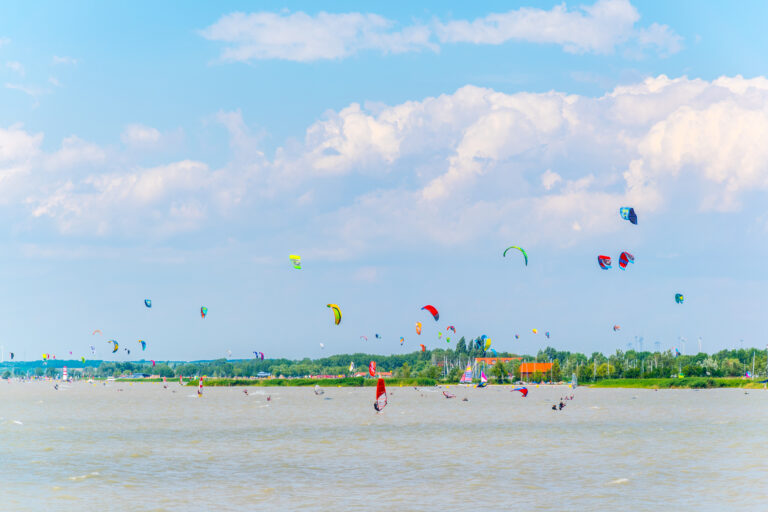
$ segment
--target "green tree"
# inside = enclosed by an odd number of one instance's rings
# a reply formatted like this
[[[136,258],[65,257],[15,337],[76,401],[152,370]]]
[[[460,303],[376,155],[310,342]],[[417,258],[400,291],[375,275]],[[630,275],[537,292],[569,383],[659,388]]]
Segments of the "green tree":
[[[552,368],[551,372],[553,382],[559,382],[561,379],[561,370],[560,363],[558,359],[554,359]]]
[[[409,378],[411,375],[411,370],[410,366],[406,361],[400,368],[400,375],[404,378]]]
[[[501,384],[505,383],[507,379],[507,375],[508,371],[505,364],[501,360],[497,360],[492,369],[492,373],[495,378],[497,383]]]
[[[438,379],[440,375],[440,370],[438,366],[430,365],[422,370],[419,375],[422,377],[434,379]]]

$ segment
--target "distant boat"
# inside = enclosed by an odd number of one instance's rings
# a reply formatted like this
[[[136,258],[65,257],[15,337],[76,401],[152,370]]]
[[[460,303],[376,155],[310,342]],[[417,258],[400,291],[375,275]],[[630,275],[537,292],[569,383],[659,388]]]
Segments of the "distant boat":
[[[481,371],[480,379],[480,383],[477,384],[476,387],[481,388],[483,388],[487,386],[488,380],[484,372],[485,371]]]
[[[468,385],[472,383],[473,375],[472,368],[470,364],[469,363],[465,371],[460,380],[460,384],[468,384]]]

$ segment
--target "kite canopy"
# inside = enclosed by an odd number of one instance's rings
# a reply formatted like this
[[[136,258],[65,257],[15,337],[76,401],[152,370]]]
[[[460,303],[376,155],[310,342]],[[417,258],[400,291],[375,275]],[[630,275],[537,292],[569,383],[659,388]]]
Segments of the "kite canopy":
[[[623,270],[625,270],[626,269],[628,264],[633,264],[634,262],[634,256],[631,254],[627,252],[623,252],[620,254],[619,261],[619,268]]]
[[[525,263],[526,267],[528,263],[528,259],[527,254],[523,248],[516,246],[511,246],[507,248],[506,248],[503,253],[503,257],[506,257],[508,251],[512,250],[510,249],[515,249],[519,250],[522,254],[524,258]]]
[[[523,398],[527,397],[528,391],[529,390],[525,387],[517,387],[512,390],[513,392],[516,391],[520,392]]]
[[[200,310],[201,316],[201,318],[205,318],[208,312],[208,308],[204,306],[202,306]]]
[[[683,304],[684,300],[684,298],[683,294],[679,293],[676,293],[675,296],[675,300],[677,304]]]
[[[616,332],[620,330],[620,326],[618,325],[614,325],[613,327],[613,331]]]
[[[551,332],[547,331],[545,333],[546,338],[550,339],[548,338],[550,338],[550,333]]]
[[[404,341],[404,337],[401,337],[400,339],[400,343],[401,347],[403,345],[405,340]]]
[[[117,341],[115,340],[110,340],[106,342],[108,343],[112,343],[113,344],[113,348],[112,353],[114,353],[118,351],[119,347],[119,345]]]
[[[262,352],[257,351],[253,351],[253,353],[256,359],[264,360],[264,353]]]
[[[515,339],[519,339],[519,334],[516,334],[514,335]]]
[[[622,218],[631,222],[632,224],[637,225],[637,216],[634,210],[634,208],[630,207],[621,207],[620,210],[620,214]]]
[[[293,265],[294,269],[301,269],[301,259],[299,255],[292,254],[288,256]]]
[[[537,334],[538,332],[539,331],[535,328],[533,328],[532,331],[533,334]]]
[[[597,258],[600,267],[605,270],[606,269],[610,269],[611,267],[611,258],[608,256],[603,255],[599,255]]]
[[[368,340],[367,336],[363,335],[361,337],[360,335],[360,340],[368,341]]]
[[[143,340],[138,340],[142,348],[142,350],[143,352],[146,348],[146,342]]]
[[[371,377],[375,376],[376,370],[376,362],[374,361],[370,361],[369,366],[369,373]]]
[[[147,308],[151,308],[152,307],[152,303],[151,299],[146,299],[145,298],[144,303]]]
[[[456,331],[455,326],[451,325],[447,327],[446,330],[449,330],[452,331],[455,335]]]
[[[333,310],[334,315],[334,319],[335,325],[339,325],[341,321],[342,315],[342,314],[338,305],[334,304],[327,304],[328,309],[329,308]]]
[[[435,321],[439,321],[439,314],[437,310],[434,306],[430,305],[425,306],[420,309],[425,310],[427,310],[433,317]]]
[[[377,339],[381,339],[381,337],[377,332],[375,335],[376,340]]]
[[[416,322],[415,327],[417,335],[421,335],[422,330],[422,326],[421,322]]]
[[[97,329],[92,332],[92,335],[95,335],[96,333],[103,334],[101,330],[99,329]]]
[[[426,348],[424,344],[420,344],[421,352],[425,352]]]

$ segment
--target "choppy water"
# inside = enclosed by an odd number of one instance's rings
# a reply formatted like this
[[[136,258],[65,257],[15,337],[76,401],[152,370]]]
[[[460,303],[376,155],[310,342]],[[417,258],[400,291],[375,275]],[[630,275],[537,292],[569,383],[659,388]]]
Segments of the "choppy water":
[[[70,384],[57,391],[48,383],[0,383],[0,510],[444,510],[511,509],[538,510],[732,510],[740,506],[763,511],[768,504],[767,390],[650,391],[578,388],[562,412],[551,411],[551,404],[570,391],[565,388],[532,388],[527,400],[505,388],[470,389],[451,387],[458,397],[447,401],[436,389],[393,388],[384,414],[377,415],[372,407],[374,389],[327,388],[325,395],[315,396],[311,388],[251,388],[247,397],[240,388],[207,388],[203,399],[195,398],[195,389],[155,384]]]

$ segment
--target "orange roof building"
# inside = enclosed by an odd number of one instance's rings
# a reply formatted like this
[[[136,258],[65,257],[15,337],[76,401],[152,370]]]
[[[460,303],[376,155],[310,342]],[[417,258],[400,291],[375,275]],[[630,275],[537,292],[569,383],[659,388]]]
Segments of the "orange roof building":
[[[552,363],[537,363],[534,362],[530,363],[522,363],[520,367],[521,376],[529,376],[536,372],[540,372],[543,374],[549,372],[552,367]]]

